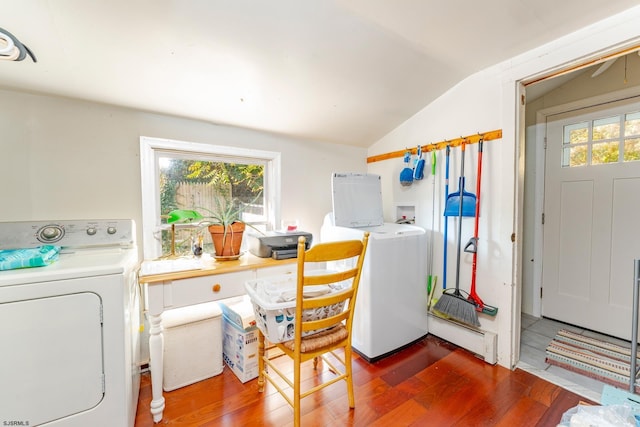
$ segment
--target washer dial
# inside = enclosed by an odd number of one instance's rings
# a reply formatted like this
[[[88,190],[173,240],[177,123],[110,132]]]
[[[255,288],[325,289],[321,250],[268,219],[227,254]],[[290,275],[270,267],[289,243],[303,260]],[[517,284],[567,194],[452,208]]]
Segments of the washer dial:
[[[64,227],[56,224],[50,224],[40,228],[37,232],[36,237],[40,242],[45,243],[54,243],[60,240],[64,237],[65,232]]]

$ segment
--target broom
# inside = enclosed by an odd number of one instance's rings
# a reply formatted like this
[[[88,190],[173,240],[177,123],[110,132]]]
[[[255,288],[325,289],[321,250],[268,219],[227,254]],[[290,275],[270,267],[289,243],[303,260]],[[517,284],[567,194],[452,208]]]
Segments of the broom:
[[[433,309],[451,318],[459,321],[463,323],[475,326],[480,326],[475,306],[467,297],[463,296],[459,288],[459,283],[461,255],[461,235],[463,212],[464,179],[461,179],[461,184],[459,190],[458,236],[458,243],[456,274],[456,281],[454,289],[448,289],[443,292]],[[461,170],[461,177],[464,177],[464,170],[465,144],[463,140],[461,147],[462,151]]]

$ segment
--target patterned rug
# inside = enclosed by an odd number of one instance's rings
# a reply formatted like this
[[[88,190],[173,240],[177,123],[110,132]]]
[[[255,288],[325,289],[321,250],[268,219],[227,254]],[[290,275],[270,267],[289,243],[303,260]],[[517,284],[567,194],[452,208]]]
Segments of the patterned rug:
[[[546,350],[546,363],[560,367],[601,381],[614,386],[629,389],[631,348],[588,337],[566,330],[560,330],[548,346]],[[640,385],[636,371],[635,380],[636,392],[640,391]],[[637,361],[637,368],[640,368],[640,361]]]

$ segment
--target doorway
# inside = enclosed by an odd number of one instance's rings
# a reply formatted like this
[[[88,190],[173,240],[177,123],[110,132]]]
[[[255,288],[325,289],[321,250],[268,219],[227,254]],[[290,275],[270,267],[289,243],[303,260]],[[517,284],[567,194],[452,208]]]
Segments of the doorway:
[[[521,315],[520,360],[535,346],[537,361],[544,369],[545,348],[550,340],[540,329],[536,330],[534,323],[544,319],[538,325],[546,324],[545,302],[542,294],[544,246],[542,219],[545,197],[545,151],[539,149],[545,142],[547,117],[570,111],[574,112],[588,105],[606,105],[614,100],[640,95],[640,57],[634,52],[609,63],[606,69],[600,64],[528,86],[525,88],[527,102],[521,115],[526,117],[524,151],[525,163],[523,197],[523,222],[521,294]],[[554,324],[550,328],[562,327],[562,323]],[[632,277],[630,274],[626,283],[631,284]],[[593,333],[586,329],[582,329],[588,333]]]

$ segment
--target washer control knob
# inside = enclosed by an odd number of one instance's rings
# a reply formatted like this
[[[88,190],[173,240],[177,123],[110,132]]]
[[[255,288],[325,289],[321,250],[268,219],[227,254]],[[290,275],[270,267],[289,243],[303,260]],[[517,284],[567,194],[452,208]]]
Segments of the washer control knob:
[[[39,230],[37,234],[37,238],[40,242],[47,243],[53,243],[59,241],[64,235],[64,230],[61,226],[57,225],[47,225]]]
[[[94,227],[88,227],[86,231],[87,235],[92,236],[96,234],[97,233],[97,229]]]
[[[112,226],[111,226],[107,228],[107,233],[111,235],[115,234],[117,231],[116,227]]]

